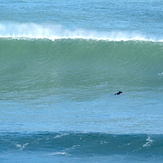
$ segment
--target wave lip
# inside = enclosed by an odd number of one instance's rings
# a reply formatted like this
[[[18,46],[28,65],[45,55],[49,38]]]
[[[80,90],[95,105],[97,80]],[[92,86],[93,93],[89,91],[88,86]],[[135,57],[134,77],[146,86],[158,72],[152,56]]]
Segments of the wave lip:
[[[139,34],[135,32],[125,32],[117,31],[107,32],[89,31],[91,30],[77,29],[73,30],[67,29],[60,25],[39,24],[33,23],[0,23],[0,37],[3,38],[22,39],[48,39],[52,40],[61,39],[90,39],[97,40],[116,41],[128,41],[132,40],[143,41],[147,41],[162,42],[162,40],[161,39],[157,39]]]

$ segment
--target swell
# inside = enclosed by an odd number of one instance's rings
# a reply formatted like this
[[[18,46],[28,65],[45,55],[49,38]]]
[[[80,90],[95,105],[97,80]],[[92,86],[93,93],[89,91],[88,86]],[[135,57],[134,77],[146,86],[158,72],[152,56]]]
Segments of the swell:
[[[0,39],[0,54],[1,58],[0,63],[0,74],[2,78],[0,80],[1,90],[12,89],[17,89],[17,91],[23,89],[41,89],[54,87],[57,88],[62,88],[82,86],[86,87],[95,86],[103,84],[110,85],[142,86],[146,86],[161,87],[162,83],[162,76],[163,68],[162,64],[163,60],[163,52],[162,43],[157,42],[135,41],[126,41],[128,42],[121,41],[117,42],[113,41],[103,41],[79,39],[59,39],[54,41],[38,39],[30,40],[4,39]]]
[[[110,155],[114,154],[135,155],[147,155],[145,156],[162,155],[163,153],[163,135],[151,135],[141,134],[119,135],[102,133],[98,133],[66,132],[52,133],[50,132],[42,132],[38,133],[0,133],[0,151],[8,151],[13,150],[17,151],[21,150],[26,151],[46,151],[50,153],[55,155],[59,154],[80,155]]]

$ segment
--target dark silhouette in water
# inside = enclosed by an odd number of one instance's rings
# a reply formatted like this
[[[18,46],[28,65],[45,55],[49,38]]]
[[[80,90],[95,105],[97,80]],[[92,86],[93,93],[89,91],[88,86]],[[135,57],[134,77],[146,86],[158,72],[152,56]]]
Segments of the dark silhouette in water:
[[[116,93],[115,94],[115,95],[119,95],[123,93],[120,91]]]

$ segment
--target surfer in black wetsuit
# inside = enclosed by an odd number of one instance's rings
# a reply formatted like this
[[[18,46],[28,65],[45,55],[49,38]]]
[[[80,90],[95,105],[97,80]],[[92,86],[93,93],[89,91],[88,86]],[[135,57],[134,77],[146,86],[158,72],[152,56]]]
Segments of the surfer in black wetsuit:
[[[118,91],[120,92],[115,93],[115,95],[119,95],[122,94],[122,91]]]

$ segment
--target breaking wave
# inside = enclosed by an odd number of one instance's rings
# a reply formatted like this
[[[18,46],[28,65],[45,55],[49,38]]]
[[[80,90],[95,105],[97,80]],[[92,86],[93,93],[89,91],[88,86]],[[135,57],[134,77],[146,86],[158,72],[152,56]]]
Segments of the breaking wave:
[[[98,40],[117,41],[127,41],[132,40],[147,41],[162,42],[163,40],[162,38],[155,38],[151,36],[146,36],[142,34],[136,32],[118,31],[101,32],[97,31],[93,31],[82,29],[67,29],[65,28],[61,25],[43,24],[29,23],[16,23],[7,22],[3,23],[0,23],[0,37],[3,38],[25,39],[48,39],[52,40],[61,39],[70,39],[68,38],[75,39],[89,39]]]
[[[87,88],[94,88],[100,85],[108,85],[109,88],[125,86],[144,87],[156,88],[157,87],[161,89],[162,85],[162,74],[163,68],[162,64],[163,60],[163,52],[162,43],[159,42],[123,41],[116,42],[112,41],[104,41],[76,39],[59,39],[55,41],[38,39],[34,40],[27,40],[7,39],[1,38],[0,41],[1,56],[0,65],[0,73],[1,77],[0,82],[0,87],[2,91],[13,91],[43,89],[52,88],[78,88],[81,86]]]

